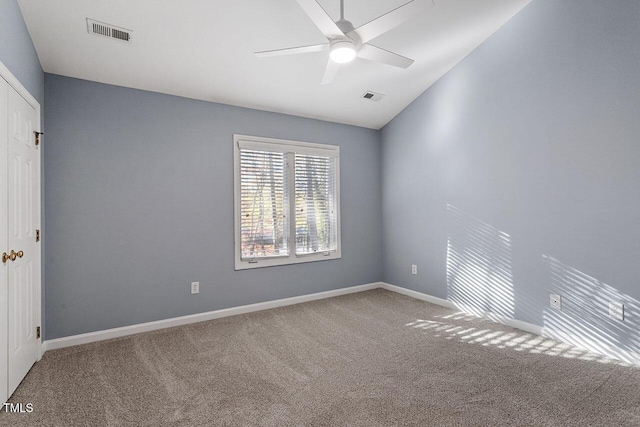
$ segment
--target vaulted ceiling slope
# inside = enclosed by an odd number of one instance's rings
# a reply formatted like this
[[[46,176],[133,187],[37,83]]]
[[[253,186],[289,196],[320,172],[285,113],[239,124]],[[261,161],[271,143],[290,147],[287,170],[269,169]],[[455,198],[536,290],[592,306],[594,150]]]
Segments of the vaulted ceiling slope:
[[[331,84],[320,84],[327,64],[328,51],[262,58],[253,54],[258,51],[326,43],[326,39],[296,0],[102,0],[19,0],[20,7],[45,72],[116,85],[204,100],[278,112],[377,129],[384,125],[525,6],[531,0],[434,0],[435,5],[370,42],[376,46],[415,60],[409,68],[404,69],[359,58],[341,67]],[[344,0],[344,15],[356,28],[405,4],[409,0]],[[87,18],[133,31],[130,43],[91,34],[87,31]],[[335,22],[340,18],[340,0],[317,0]],[[386,95],[378,101],[366,100],[361,96],[368,91]]]

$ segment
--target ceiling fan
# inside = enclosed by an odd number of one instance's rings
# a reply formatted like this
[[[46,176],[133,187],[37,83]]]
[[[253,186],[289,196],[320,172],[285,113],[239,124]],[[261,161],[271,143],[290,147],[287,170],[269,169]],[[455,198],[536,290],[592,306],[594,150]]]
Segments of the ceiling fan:
[[[257,57],[264,57],[316,52],[330,50],[329,59],[321,84],[330,84],[338,71],[341,64],[349,62],[356,57],[387,64],[405,69],[412,64],[413,60],[370,44],[369,41],[387,32],[428,9],[434,5],[434,0],[412,0],[373,20],[355,29],[351,22],[344,19],[344,0],[340,0],[340,19],[335,23],[316,0],[296,0],[327,39],[328,43],[306,46],[255,52]]]

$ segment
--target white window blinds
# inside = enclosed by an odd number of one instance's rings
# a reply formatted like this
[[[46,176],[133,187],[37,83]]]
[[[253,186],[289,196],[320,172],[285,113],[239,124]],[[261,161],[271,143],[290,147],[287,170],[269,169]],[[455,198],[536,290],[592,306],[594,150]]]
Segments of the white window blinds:
[[[235,196],[236,200],[236,269],[240,269],[336,258],[340,258],[339,166],[339,148],[335,146],[251,137],[236,136]]]
[[[261,257],[288,255],[288,197],[286,189],[287,173],[284,153],[242,149],[240,156],[240,185],[241,259]]]
[[[296,212],[296,254],[305,254],[335,250],[337,237],[337,217],[335,209],[335,158],[318,156],[303,155],[295,154],[295,190]]]

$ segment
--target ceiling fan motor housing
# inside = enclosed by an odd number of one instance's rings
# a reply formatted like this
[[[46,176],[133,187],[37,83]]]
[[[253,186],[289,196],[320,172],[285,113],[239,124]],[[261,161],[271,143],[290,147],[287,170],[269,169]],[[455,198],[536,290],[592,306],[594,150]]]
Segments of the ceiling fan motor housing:
[[[343,19],[342,19],[338,21],[337,20],[336,25],[342,32],[346,34],[354,30],[354,27],[350,21]]]
[[[336,26],[341,30],[344,35],[345,33],[345,38],[352,40],[356,49],[359,48],[362,43],[359,36],[355,32],[351,32],[355,29],[354,28],[353,24],[347,20],[342,19],[336,22]],[[338,40],[340,39],[335,39]]]
[[[354,28],[351,22],[343,19],[336,22],[336,26],[341,30],[344,35],[343,37],[338,37],[330,40],[330,56],[332,60],[338,63],[344,63],[349,62],[354,59],[358,50],[362,44],[360,39],[356,33],[352,32]]]

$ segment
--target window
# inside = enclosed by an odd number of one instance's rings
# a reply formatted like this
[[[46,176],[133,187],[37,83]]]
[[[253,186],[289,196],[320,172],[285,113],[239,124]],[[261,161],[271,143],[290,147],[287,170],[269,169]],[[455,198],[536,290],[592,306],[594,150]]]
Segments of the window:
[[[234,135],[235,236],[235,270],[340,258],[339,161],[339,146]]]

